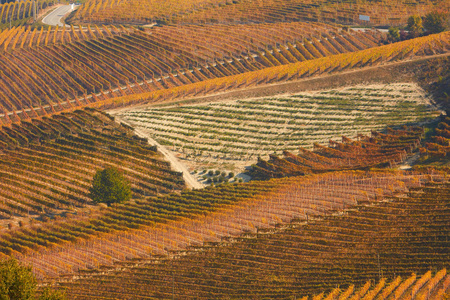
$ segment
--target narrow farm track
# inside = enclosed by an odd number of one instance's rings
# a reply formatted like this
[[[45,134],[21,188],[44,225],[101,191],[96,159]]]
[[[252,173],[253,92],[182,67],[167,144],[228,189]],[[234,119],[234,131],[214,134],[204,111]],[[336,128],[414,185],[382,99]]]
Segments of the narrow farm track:
[[[200,189],[206,187],[196,179],[189,171],[186,166],[177,159],[166,147],[162,145],[152,138],[152,135],[145,129],[134,126],[133,122],[126,121],[122,118],[115,116],[116,120],[121,123],[123,123],[134,128],[134,132],[140,137],[148,139],[150,144],[156,146],[159,152],[164,155],[165,159],[170,162],[172,167],[175,171],[183,173],[183,178],[186,184],[189,188],[196,189]]]

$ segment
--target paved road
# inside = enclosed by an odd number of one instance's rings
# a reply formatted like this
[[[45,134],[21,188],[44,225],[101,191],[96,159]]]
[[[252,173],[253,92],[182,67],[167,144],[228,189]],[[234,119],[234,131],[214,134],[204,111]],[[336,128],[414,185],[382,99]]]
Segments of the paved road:
[[[376,29],[368,28],[350,28],[351,30],[358,31],[373,31],[388,32],[388,29],[380,29],[374,28]]]
[[[45,24],[53,26],[63,26],[63,22],[62,24],[61,19],[62,18],[67,14],[73,10],[78,8],[78,6],[72,5],[64,5],[59,7],[53,11],[43,18],[42,22]]]

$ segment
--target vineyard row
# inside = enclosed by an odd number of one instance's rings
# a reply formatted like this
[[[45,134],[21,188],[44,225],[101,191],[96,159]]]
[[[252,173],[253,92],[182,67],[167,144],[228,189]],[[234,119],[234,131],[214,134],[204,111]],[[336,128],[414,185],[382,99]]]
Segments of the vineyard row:
[[[125,32],[118,29],[101,28],[71,29],[24,32],[25,37],[20,40],[21,33],[0,35],[0,42],[5,49],[22,48],[3,54],[0,64],[0,95],[2,99],[0,105],[1,121],[6,124],[51,113],[52,110],[58,111],[107,99],[177,87],[216,78],[225,77],[294,62],[309,60],[329,55],[360,50],[377,45],[376,38],[369,34],[337,32],[325,33],[319,42],[319,33],[312,30],[313,25],[306,25],[302,23],[294,23],[273,26],[272,35],[261,38],[270,27],[256,25],[240,27],[234,35],[226,34],[227,26],[214,26],[200,30],[194,26],[174,30],[169,27],[158,28],[146,33],[141,31]],[[261,39],[262,43],[252,43],[242,37],[252,34],[255,39]],[[50,46],[54,41],[64,41],[68,43]],[[327,31],[333,28],[322,25],[321,30]],[[24,31],[18,28],[11,31]],[[213,37],[215,33],[222,38]],[[25,47],[28,41],[30,48]]]
[[[115,267],[83,272],[78,279],[61,282],[61,286],[69,288],[68,295],[85,299],[95,299],[100,295],[106,299],[115,299],[119,293],[133,299],[142,299],[149,297],[164,299],[173,297],[187,299],[227,299],[234,297],[245,299],[265,298],[278,299],[301,299],[302,295],[322,294],[315,299],[324,299],[331,292],[336,298],[336,286],[346,293],[348,299],[439,299],[449,287],[449,279],[445,271],[438,271],[448,266],[449,232],[448,206],[450,189],[448,178],[442,182],[434,182],[424,186],[411,188],[409,192],[398,197],[388,197],[382,202],[370,205],[356,207],[343,213],[314,219],[308,212],[309,220],[306,224],[303,219],[278,229],[262,230],[247,229],[247,233],[239,238],[219,239],[169,257],[157,257],[129,262],[118,263]],[[310,188],[293,189],[288,193],[305,192]],[[271,212],[284,208],[284,202],[280,202]],[[168,230],[164,236],[174,236],[176,230]],[[351,285],[362,285],[361,290],[349,289]],[[191,237],[180,232],[178,240]],[[354,186],[348,185],[346,192],[354,190]],[[420,180],[416,173],[410,179]],[[411,272],[424,275],[411,277]],[[381,282],[372,286],[372,282],[377,279]],[[326,192],[321,200],[331,196]],[[325,192],[322,188],[314,193]],[[392,179],[390,183],[397,183],[396,179]]]
[[[51,277],[63,274],[70,274],[86,268],[95,268],[101,265],[111,265],[115,262],[129,259],[155,257],[186,249],[192,246],[198,246],[208,241],[220,241],[222,237],[237,236],[245,232],[255,232],[260,228],[271,228],[277,224],[288,223],[293,219],[305,220],[337,210],[341,210],[359,203],[371,202],[384,196],[407,191],[407,187],[418,187],[431,179],[441,181],[443,176],[437,173],[432,176],[420,174],[343,172],[326,174],[309,177],[292,178],[242,184],[225,184],[204,189],[184,192],[180,195],[173,194],[168,196],[137,201],[134,205],[126,204],[109,208],[94,219],[82,221],[58,221],[45,227],[20,230],[4,236],[0,245],[3,255],[13,256],[24,262],[33,266],[38,277]]]

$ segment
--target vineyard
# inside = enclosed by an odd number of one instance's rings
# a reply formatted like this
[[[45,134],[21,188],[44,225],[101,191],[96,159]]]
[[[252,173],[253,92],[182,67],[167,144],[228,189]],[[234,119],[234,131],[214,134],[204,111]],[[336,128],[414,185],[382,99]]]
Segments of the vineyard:
[[[0,34],[0,52],[11,52],[15,50],[26,49],[37,49],[46,46],[61,45],[79,41],[94,39],[98,39],[119,34],[125,31],[125,29],[121,28],[101,26],[87,26],[87,28],[72,25],[69,30],[67,26],[61,27],[57,26],[54,28],[50,27],[46,29],[44,27],[36,28],[19,26],[3,30]]]
[[[284,95],[271,98],[231,101],[201,105],[161,108],[151,108],[143,110],[127,110],[117,115],[141,130],[182,157],[192,169],[198,169],[225,166],[229,169],[240,171],[246,166],[256,162],[259,156],[265,157],[278,151],[296,151],[299,147],[310,148],[315,143],[327,143],[331,139],[342,136],[355,137],[359,134],[366,134],[373,130],[379,130],[389,126],[420,122],[436,117],[440,113],[433,110],[423,92],[414,84],[391,84],[387,85],[358,86],[291,95]],[[368,159],[377,160],[376,149],[367,149]]]
[[[301,147],[298,154],[294,154],[286,150],[282,152],[284,157],[281,158],[274,154],[270,155],[270,159],[266,161],[259,159],[257,164],[252,166],[251,174],[254,179],[278,178],[283,177],[333,171],[347,169],[365,169],[377,167],[392,167],[399,163],[404,161],[407,156],[417,149],[423,134],[423,129],[419,127],[414,128],[405,128],[402,130],[393,130],[389,128],[387,134],[376,132],[372,132],[371,136],[358,135],[357,140],[353,141],[347,137],[342,136],[342,142],[338,142],[330,140],[328,148],[318,144],[314,144],[314,151],[309,151]]]
[[[96,170],[107,167],[119,167],[131,183],[135,197],[169,192],[185,187],[181,175],[170,170],[170,165],[161,158],[155,147],[150,147],[146,141],[135,136],[130,129],[114,122],[111,117],[99,112],[87,110],[81,110],[74,113],[56,115],[51,118],[36,119],[31,122],[23,122],[20,126],[16,125],[10,128],[5,127],[0,132],[0,218],[7,219],[22,217],[26,219],[70,212],[88,205],[93,205],[87,194]]]
[[[405,191],[409,187],[419,186],[431,179],[442,180],[442,174],[430,175],[419,173],[372,173],[345,172],[320,175],[313,177],[304,177],[238,184],[226,184],[195,191],[137,200],[132,204],[124,204],[113,206],[92,217],[72,218],[34,226],[30,226],[3,234],[0,251],[4,255],[16,257],[22,261],[33,265],[35,271],[39,277],[53,277],[59,275],[72,273],[87,268],[96,268],[102,265],[111,265],[116,261],[122,261],[127,259],[155,257],[202,244],[209,241],[219,241],[222,237],[239,235],[248,231],[254,232],[257,228],[269,228],[282,223],[288,223],[293,219],[304,220],[312,216],[321,215],[362,202],[373,201],[382,196]]]
[[[1,24],[5,24],[14,23],[14,25],[24,25],[33,15],[33,9],[35,9],[33,1],[29,0],[24,1],[20,1],[0,4],[0,28],[7,28]],[[55,4],[55,0],[40,0],[36,1],[36,9],[39,10],[44,9],[51,6]]]
[[[32,43],[44,44],[44,47],[22,49],[5,53],[0,63],[0,71],[7,76],[0,77],[1,112],[0,119],[3,124],[16,123],[20,121],[86,105],[103,105],[109,107],[144,101],[152,101],[214,92],[221,89],[252,86],[258,84],[284,81],[330,73],[405,59],[418,55],[445,53],[450,49],[447,32],[391,45],[359,50],[348,41],[336,36],[336,40],[341,40],[341,52],[356,51],[354,55],[349,53],[337,54],[323,57],[319,50],[325,52],[327,48],[317,45],[315,49],[307,39],[303,40],[304,44],[295,42],[296,37],[292,37],[292,44],[285,36],[281,41],[277,34],[272,41],[267,40],[264,46],[275,45],[283,41],[289,45],[296,44],[290,52],[283,46],[274,50],[246,50],[246,57],[236,48],[234,52],[240,59],[225,51],[220,54],[212,48],[206,49],[202,54],[194,48],[185,51],[174,49],[169,38],[155,39],[158,29],[148,34],[138,31],[122,33],[117,28],[114,32],[106,28],[93,30],[90,26],[90,38],[70,43],[51,46],[45,45],[64,36],[65,27],[61,30],[32,32],[29,38]],[[86,35],[84,28],[78,32],[73,28],[65,32],[71,36]],[[4,46],[7,50],[14,34],[5,39]],[[103,34],[109,38],[92,38]],[[263,30],[255,26],[247,29]],[[301,23],[289,25],[303,27]],[[11,47],[18,44],[16,38]],[[370,46],[360,44],[361,49]],[[168,47],[174,52],[166,52]],[[364,38],[368,39],[371,34],[367,34]],[[351,37],[347,33],[341,35]],[[338,49],[338,43],[333,42]],[[347,45],[347,50],[342,46]]]
[[[240,30],[235,30],[234,43],[230,46],[227,26],[213,26],[200,30],[195,26],[178,29],[167,27],[153,29],[146,33],[138,30],[127,30],[123,28],[90,26],[84,28],[80,27],[32,30],[21,27],[0,33],[0,48],[6,51],[0,65],[0,74],[6,74],[0,80],[1,109],[3,113],[2,123],[18,122],[29,117],[23,111],[33,109],[31,117],[48,113],[41,106],[47,106],[55,111],[65,110],[64,106],[79,106],[111,98],[160,90],[262,69],[278,65],[314,59],[328,55],[350,52],[377,46],[381,36],[370,34],[340,32],[332,26],[318,24],[291,23],[272,26],[273,35],[263,38],[260,43],[243,42],[243,37],[252,32],[256,39],[267,32],[267,25],[255,25],[241,26]],[[317,29],[331,32],[319,43],[320,34]],[[4,117],[12,112],[16,112],[12,118]]]
[[[29,276],[40,300],[97,299],[175,299],[450,300],[450,180],[450,124],[449,113],[450,3],[446,0],[88,0],[79,1],[25,0],[0,4],[0,299],[16,299],[21,292],[13,292]],[[10,266],[27,269],[28,275],[13,275]],[[65,291],[53,295],[51,289]]]
[[[423,160],[435,161],[446,162],[446,158],[450,155],[450,117],[444,117],[435,130],[435,135],[433,135],[430,142],[425,143],[425,147],[420,149],[421,155]]]
[[[179,99],[189,99],[236,89],[244,90],[263,85],[276,84],[333,74],[349,73],[358,70],[375,67],[383,64],[387,65],[408,60],[415,57],[422,57],[439,54],[447,58],[450,47],[448,31],[443,33],[424,37],[393,44],[362,50],[355,53],[347,53],[335,55],[284,65],[269,67],[260,70],[222,77],[157,91],[131,95],[105,100],[89,104],[89,106],[106,109],[139,104],[158,104],[162,102],[172,102]],[[380,79],[375,82],[384,81]]]
[[[81,279],[64,281],[59,284],[69,288],[68,293],[74,299],[97,299],[100,295],[105,299],[114,299],[120,294],[123,299],[142,299],[147,298],[168,299],[173,296],[180,299],[264,299],[301,299],[302,295],[325,293],[316,299],[335,299],[340,290],[334,290],[338,284],[348,299],[443,299],[436,296],[449,288],[449,277],[442,268],[449,265],[448,246],[449,223],[448,212],[450,185],[435,178],[433,183],[417,185],[404,195],[387,197],[385,201],[370,205],[361,205],[342,214],[312,219],[309,212],[309,220],[306,224],[300,219],[278,229],[250,229],[243,237],[219,240],[175,255],[175,259],[158,257],[153,259],[118,264],[115,269],[105,268],[97,273],[85,272]],[[325,189],[316,189],[316,195],[325,192],[332,193],[334,186],[324,185]],[[378,284],[366,281],[376,278],[383,278]],[[290,190],[291,194],[302,195],[299,190]],[[331,290],[334,297],[324,298]],[[349,186],[346,191],[358,192]],[[412,271],[423,276],[411,276]],[[428,293],[436,298],[426,298]],[[273,209],[284,209],[280,205]],[[355,285],[360,285],[361,289],[355,289]]]
[[[370,15],[370,25],[396,25],[405,23],[409,15],[420,13],[426,13],[434,9],[449,9],[449,4],[442,0],[426,1],[340,1],[322,0],[318,1],[306,0],[264,0],[244,0],[240,1],[220,0],[184,1],[180,2],[172,0],[163,2],[139,0],[128,1],[110,0],[89,0],[67,20],[71,23],[81,23],[144,24],[150,24],[156,22],[163,24],[212,24],[216,23],[225,24],[260,23],[290,22],[299,20],[313,22],[322,22],[344,24],[362,24],[359,15]]]

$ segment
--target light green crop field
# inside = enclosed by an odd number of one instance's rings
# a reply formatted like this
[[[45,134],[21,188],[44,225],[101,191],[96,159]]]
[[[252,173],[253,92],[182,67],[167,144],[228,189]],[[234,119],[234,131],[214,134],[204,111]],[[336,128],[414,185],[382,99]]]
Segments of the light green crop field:
[[[372,130],[382,130],[389,126],[396,126],[406,124],[415,124],[433,119],[440,114],[430,103],[423,91],[414,83],[384,85],[356,86],[338,89],[291,95],[280,95],[268,98],[251,99],[185,106],[173,106],[130,110],[117,114],[122,118],[148,133],[150,137],[171,150],[193,170],[211,168],[239,171],[256,161],[258,156],[264,157],[274,152],[279,153],[284,150],[296,151],[299,147],[311,148],[314,143],[328,144],[329,139],[339,140],[343,135],[352,138],[359,134],[368,134]]]

